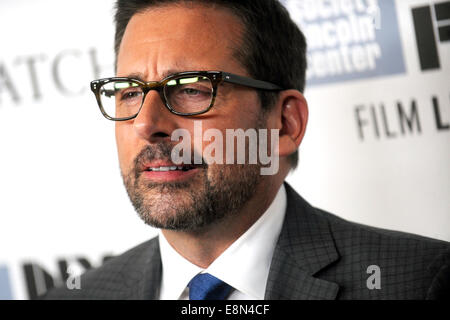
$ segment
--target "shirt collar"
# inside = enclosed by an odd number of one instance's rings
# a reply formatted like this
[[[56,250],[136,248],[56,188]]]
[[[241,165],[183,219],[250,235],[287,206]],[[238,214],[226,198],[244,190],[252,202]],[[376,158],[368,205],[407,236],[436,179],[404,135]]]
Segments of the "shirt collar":
[[[161,231],[159,229],[159,241],[162,265],[162,280],[161,285],[160,300],[178,300],[191,279],[197,274],[203,270],[203,269],[193,264],[183,257],[170,245]]]
[[[197,274],[201,272],[207,272],[227,283],[248,297],[255,299],[264,299],[266,285],[275,246],[280,233],[284,218],[287,202],[286,192],[283,184],[272,203],[259,219],[243,234],[232,244],[205,270],[193,264],[180,255],[167,241],[160,230],[159,238],[163,272],[160,299],[179,299],[190,280]]]

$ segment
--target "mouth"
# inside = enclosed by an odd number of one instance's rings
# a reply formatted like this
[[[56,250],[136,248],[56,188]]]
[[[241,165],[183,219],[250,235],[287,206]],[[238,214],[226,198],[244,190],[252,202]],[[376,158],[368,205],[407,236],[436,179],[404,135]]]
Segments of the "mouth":
[[[147,167],[145,170],[145,171],[150,172],[160,172],[179,171],[183,171],[185,172],[199,167],[200,166],[190,165],[185,165],[177,166],[173,165],[175,166],[161,166]]]
[[[176,165],[172,163],[156,163],[145,165],[142,169],[142,175],[144,179],[149,180],[153,182],[180,182],[188,180],[193,178],[205,167],[204,165],[186,164]]]

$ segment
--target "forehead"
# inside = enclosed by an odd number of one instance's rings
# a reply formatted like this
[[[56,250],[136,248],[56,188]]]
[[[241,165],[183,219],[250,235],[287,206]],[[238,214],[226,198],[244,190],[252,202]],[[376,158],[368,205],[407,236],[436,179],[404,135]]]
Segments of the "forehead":
[[[139,73],[145,75],[146,80],[156,80],[163,77],[168,70],[186,71],[191,70],[210,70],[237,71],[243,67],[233,57],[234,50],[241,44],[242,24],[239,19],[226,9],[196,5],[167,5],[162,7],[150,8],[133,16],[127,26],[119,50],[117,62],[117,76],[124,76],[131,73]]]

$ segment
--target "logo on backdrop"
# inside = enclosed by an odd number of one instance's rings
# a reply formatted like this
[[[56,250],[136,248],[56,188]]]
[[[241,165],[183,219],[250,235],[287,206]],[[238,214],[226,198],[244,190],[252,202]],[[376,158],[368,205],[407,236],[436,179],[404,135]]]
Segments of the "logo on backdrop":
[[[55,261],[56,271],[52,268],[43,267],[39,262],[26,262],[18,266],[22,272],[20,272],[23,278],[26,293],[29,299],[33,300],[44,294],[51,289],[55,287],[64,286],[70,290],[82,290],[81,274],[88,270],[97,266],[92,264],[86,257],[79,257],[75,258],[60,258]],[[18,284],[14,284],[11,278],[11,270],[14,266],[0,265],[0,300],[12,300],[18,298],[13,295],[13,288],[18,288]],[[101,258],[102,264],[114,256],[104,254]]]
[[[316,85],[405,73],[405,67],[398,25],[394,0],[360,0],[356,1],[340,0],[282,0],[293,18],[302,29],[308,41],[308,85]]]
[[[416,7],[412,9],[412,14],[416,37],[416,41],[421,69],[422,71],[427,70],[440,69],[441,65],[438,47],[439,43],[448,42],[450,41],[450,1],[435,3],[433,6],[426,6]]]
[[[14,297],[12,297],[11,283],[9,275],[8,269],[5,265],[0,265],[0,300],[10,300]]]
[[[79,48],[77,49],[65,49],[61,50],[55,54],[47,53],[38,53],[23,55],[19,55],[10,59],[4,59],[0,56],[0,107],[11,105],[14,106],[23,104],[25,102],[39,102],[56,95],[67,97],[74,97],[89,93],[89,82],[92,78],[98,78],[111,72],[113,65],[109,63],[104,63],[104,56],[100,56],[98,48]]]
[[[26,287],[29,299],[36,299],[54,287],[60,286],[64,286],[71,290],[80,290],[82,287],[80,276],[83,272],[94,267],[86,257],[79,257],[75,259],[59,259],[56,261],[58,272],[52,272],[45,268],[37,262],[27,262],[22,265],[23,274],[25,278]],[[102,259],[103,263],[113,256],[105,255]]]
[[[450,120],[445,110],[449,110],[450,103],[449,94],[444,94],[435,93],[426,98],[419,99],[411,96],[409,99],[399,98],[395,101],[383,101],[359,104],[354,107],[354,114],[359,137],[362,142],[370,138],[381,139],[392,139],[410,136],[421,135],[426,127],[440,133],[450,133]],[[444,56],[439,52],[443,43],[450,43],[450,0],[429,5],[414,7],[410,10],[414,26],[418,56],[421,71],[439,70]]]

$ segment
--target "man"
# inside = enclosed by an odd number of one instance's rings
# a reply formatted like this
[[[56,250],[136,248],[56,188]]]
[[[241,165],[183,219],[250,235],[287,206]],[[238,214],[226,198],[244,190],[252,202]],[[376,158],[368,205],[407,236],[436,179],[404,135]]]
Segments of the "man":
[[[308,117],[307,104],[303,96],[306,66],[304,37],[280,3],[274,0],[225,1],[118,0],[117,4],[116,31],[117,77],[92,82],[92,87],[103,113],[108,119],[116,121],[116,138],[121,171],[128,194],[137,212],[146,223],[160,229],[159,236],[132,249],[81,276],[81,290],[55,289],[45,297],[52,299],[427,299],[448,298],[450,293],[450,245],[445,242],[351,223],[309,205],[284,180],[289,171],[297,165],[297,150],[304,136]],[[279,168],[272,174],[262,175],[263,163],[249,163],[250,152],[246,151],[246,163],[221,163],[210,161],[213,156],[217,160],[237,153],[237,148],[227,149],[223,155],[204,152],[213,143],[212,139],[198,143],[197,131],[199,122],[204,133],[210,129],[225,136],[228,129],[265,129],[277,133],[268,153],[279,156]],[[174,141],[173,133],[180,129],[194,137],[183,154],[183,163],[175,163],[173,150],[180,141]],[[188,161],[200,156],[202,161]]]

